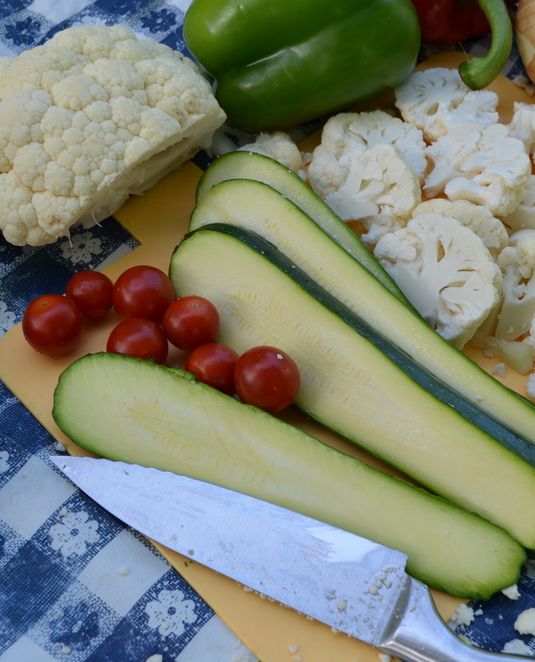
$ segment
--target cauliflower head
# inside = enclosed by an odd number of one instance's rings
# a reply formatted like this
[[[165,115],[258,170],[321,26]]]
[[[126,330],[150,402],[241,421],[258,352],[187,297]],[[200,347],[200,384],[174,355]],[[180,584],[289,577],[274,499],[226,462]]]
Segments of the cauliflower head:
[[[535,314],[535,229],[525,229],[517,232],[510,236],[509,245],[499,254],[498,263],[503,275],[503,292],[504,298],[495,333],[497,339],[514,340],[529,333],[533,318]]]
[[[385,144],[395,146],[421,182],[423,180],[427,167],[425,155],[425,144],[422,133],[418,128],[380,110],[357,113],[340,113],[330,118],[323,127],[321,141],[321,146],[334,155],[336,159],[340,159],[349,153],[365,151],[369,148],[379,144]]]
[[[97,222],[110,215],[132,194],[142,192],[190,157],[201,147],[208,146],[215,130],[226,119],[208,83],[193,62],[167,47],[149,40],[140,40],[129,30],[123,27],[83,26],[70,28],[57,34],[44,45],[23,53],[0,68],[0,198],[4,212],[0,216],[0,227],[7,241],[17,245],[43,245],[67,235],[71,226],[79,222]]]
[[[508,233],[503,223],[495,217],[488,208],[463,200],[454,201],[438,198],[425,201],[416,207],[413,213],[413,217],[422,214],[438,214],[455,219],[478,235],[493,258],[496,259],[499,253],[508,245]]]
[[[498,122],[499,117],[497,111],[498,98],[495,93],[488,91],[472,91],[465,85],[456,69],[440,68],[432,68],[422,71],[416,71],[399,87],[395,91],[395,103],[399,110],[403,119],[421,129],[426,139],[432,141],[449,132],[453,127],[465,125],[486,126]]]
[[[242,151],[248,151],[258,153],[272,158],[296,173],[299,173],[303,167],[303,159],[298,147],[288,134],[281,131],[276,131],[272,133],[260,133],[254,142],[243,145],[238,149]]]
[[[421,190],[416,176],[395,147],[385,144],[379,144],[362,152],[349,152],[339,159],[321,145],[315,150],[308,171],[309,180],[312,187],[343,220],[360,220],[368,230],[361,238],[372,245],[384,234],[405,225],[413,210],[421,200]]]
[[[425,181],[424,190],[429,195],[434,195],[443,191],[450,200],[466,200],[486,206],[494,215],[505,216],[513,212],[522,199],[531,171],[531,162],[521,141],[508,135],[508,128],[500,123],[481,128],[459,125],[427,148],[427,155],[434,166]]]
[[[501,288],[501,273],[481,240],[476,234],[453,218],[434,213],[418,214],[405,227],[382,237],[375,247],[375,255],[425,320],[444,338],[461,348],[471,339],[483,321],[499,303]]]

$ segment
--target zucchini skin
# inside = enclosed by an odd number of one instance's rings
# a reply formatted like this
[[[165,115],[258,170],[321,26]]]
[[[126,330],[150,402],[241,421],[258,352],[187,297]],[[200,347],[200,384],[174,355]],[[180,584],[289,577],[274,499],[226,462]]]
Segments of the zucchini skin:
[[[296,282],[310,295],[337,315],[363,337],[371,342],[379,349],[421,387],[446,404],[483,431],[535,468],[535,445],[525,439],[503,424],[491,417],[448,385],[421,366],[409,355],[380,334],[364,320],[324,289],[312,278],[296,265],[273,244],[258,234],[238,226],[221,223],[204,224],[198,231],[211,230],[229,235],[246,244],[259,253]],[[185,240],[196,232],[186,234]]]
[[[277,161],[265,155],[246,151],[233,151],[222,155],[213,161],[200,178],[196,191],[196,204],[214,186],[223,181],[245,178],[261,182],[275,189],[309,216],[329,237],[371,274],[394,296],[419,317],[419,314],[384,268],[362,241],[298,175]],[[219,174],[230,170],[230,176]],[[314,214],[311,210],[314,205]]]

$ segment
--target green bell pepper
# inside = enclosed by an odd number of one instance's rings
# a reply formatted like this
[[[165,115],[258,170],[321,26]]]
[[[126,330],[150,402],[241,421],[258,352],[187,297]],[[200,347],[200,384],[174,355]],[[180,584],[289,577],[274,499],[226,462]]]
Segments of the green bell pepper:
[[[253,132],[289,127],[346,108],[383,90],[399,85],[413,71],[420,45],[419,22],[411,0],[193,0],[185,16],[184,37],[187,49],[216,82],[216,96],[226,112],[230,126]]]

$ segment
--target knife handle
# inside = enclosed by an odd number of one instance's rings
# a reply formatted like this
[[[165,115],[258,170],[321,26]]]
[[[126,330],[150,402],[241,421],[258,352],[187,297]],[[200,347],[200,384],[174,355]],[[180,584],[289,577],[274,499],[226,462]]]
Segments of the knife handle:
[[[406,600],[400,605],[392,622],[392,627],[381,647],[387,653],[396,655],[407,662],[518,662],[522,660],[535,660],[530,657],[487,652],[467,645],[448,628],[437,612],[427,586],[409,577],[409,589],[406,593]]]

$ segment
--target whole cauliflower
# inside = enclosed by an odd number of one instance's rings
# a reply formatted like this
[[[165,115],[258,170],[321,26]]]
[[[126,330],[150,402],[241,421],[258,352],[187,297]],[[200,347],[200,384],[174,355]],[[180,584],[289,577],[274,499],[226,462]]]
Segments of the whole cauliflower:
[[[438,214],[455,219],[478,235],[494,260],[508,243],[508,233],[503,223],[493,215],[489,209],[481,205],[477,205],[464,200],[452,201],[438,198],[425,201],[416,207],[413,213],[413,217],[422,214]]]
[[[496,123],[499,119],[497,111],[498,98],[495,93],[488,91],[472,91],[465,85],[456,69],[440,68],[431,68],[426,70],[414,72],[407,81],[395,90],[396,104],[403,119],[421,129],[426,139],[432,141],[448,133],[453,127],[467,125],[483,127]]]
[[[362,152],[378,144],[385,144],[395,146],[419,180],[423,181],[427,167],[425,155],[425,144],[421,131],[414,126],[394,117],[383,111],[378,111],[355,113],[340,113],[330,118],[323,127],[321,139],[321,148],[326,150],[339,160],[354,152]]]
[[[443,191],[449,199],[456,200],[462,199],[486,206],[494,215],[505,216],[513,212],[522,199],[531,171],[531,164],[522,142],[509,136],[507,126],[500,124],[495,124],[481,129],[471,126],[459,126],[440,138],[427,148],[427,155],[434,166],[426,179],[424,187],[426,194],[435,195]]]
[[[44,45],[21,54],[0,69],[0,199],[2,203],[0,227],[7,241],[17,245],[43,245],[67,235],[71,226],[79,222],[98,222],[112,213],[133,193],[141,193],[204,146],[208,146],[215,130],[226,119],[208,84],[193,62],[167,47],[149,40],[141,41],[124,27],[84,26],[71,28],[57,34]]]
[[[254,142],[246,144],[238,148],[238,151],[249,151],[267,156],[277,161],[296,173],[299,173],[303,167],[303,159],[298,147],[288,134],[281,131],[276,131],[272,133],[260,133]]]
[[[384,234],[405,225],[415,207],[421,200],[421,190],[416,176],[395,147],[385,144],[378,144],[363,152],[355,151],[346,153],[338,160],[332,153],[321,146],[315,150],[308,171],[308,175],[311,186],[343,220],[360,220],[368,230],[361,238],[369,244],[373,244]]]
[[[501,288],[501,273],[480,238],[473,232],[454,219],[439,214],[429,213],[418,215],[409,221],[406,227],[381,237],[375,248],[375,255],[406,296],[429,324],[446,339],[461,348],[471,339],[483,321],[499,303]]]
[[[528,229],[514,233],[510,238],[510,245],[505,248],[498,257],[498,264],[503,274],[503,288],[504,300],[499,316],[495,334],[498,339],[513,340],[525,335],[529,332],[535,312],[535,230]]]

